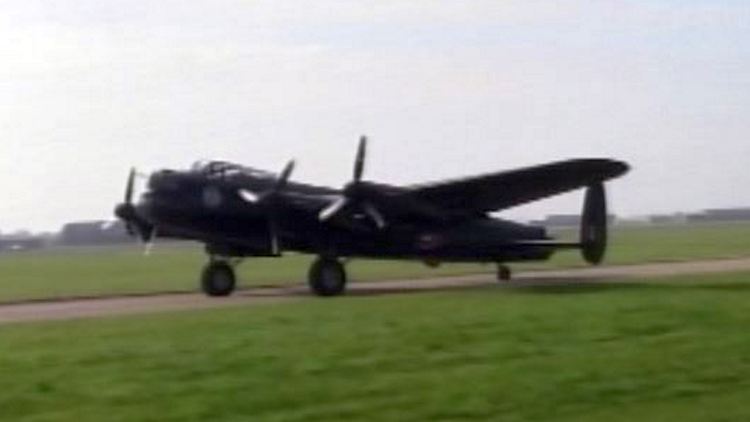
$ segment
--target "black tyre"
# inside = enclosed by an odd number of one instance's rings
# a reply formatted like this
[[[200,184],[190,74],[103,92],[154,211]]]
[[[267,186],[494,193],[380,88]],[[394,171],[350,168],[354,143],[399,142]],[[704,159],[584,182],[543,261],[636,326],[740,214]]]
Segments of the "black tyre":
[[[498,281],[505,282],[510,281],[512,278],[512,273],[509,267],[508,267],[504,265],[499,265],[497,275]]]
[[[224,262],[212,262],[205,266],[202,275],[201,284],[203,292],[207,295],[213,297],[224,297],[230,295],[235,290],[236,284],[236,279],[234,270],[230,265]]]
[[[347,284],[347,276],[343,265],[338,260],[334,259],[320,258],[312,266],[309,273],[309,285],[311,289],[316,295],[325,297],[338,296],[344,292]]]

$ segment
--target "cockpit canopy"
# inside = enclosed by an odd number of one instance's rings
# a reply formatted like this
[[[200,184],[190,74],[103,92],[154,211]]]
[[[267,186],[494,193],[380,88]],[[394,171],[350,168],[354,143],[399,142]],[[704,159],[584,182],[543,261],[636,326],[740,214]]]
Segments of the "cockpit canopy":
[[[224,161],[198,161],[191,166],[191,171],[202,175],[208,178],[219,178],[223,179],[238,176],[246,176],[256,178],[272,179],[275,176],[271,173],[255,169]]]

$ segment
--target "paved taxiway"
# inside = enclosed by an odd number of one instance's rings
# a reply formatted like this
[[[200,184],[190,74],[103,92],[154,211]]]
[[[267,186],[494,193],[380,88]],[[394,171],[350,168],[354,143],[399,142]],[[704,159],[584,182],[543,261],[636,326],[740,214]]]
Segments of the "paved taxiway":
[[[610,283],[620,282],[625,283],[644,278],[691,274],[702,274],[739,271],[750,271],[750,258],[672,263],[655,263],[635,265],[520,272],[511,283],[498,283],[491,274],[425,279],[350,283],[347,296],[366,296],[415,293],[429,291],[444,291],[495,286],[499,288],[520,288],[524,286],[605,282]],[[73,319],[128,314],[148,313],[177,310],[200,309],[314,299],[305,285],[269,288],[255,288],[243,290],[228,298],[209,298],[199,293],[172,293],[149,295],[39,301],[33,301],[0,305],[0,324],[25,321]],[[341,298],[316,300],[343,300]]]

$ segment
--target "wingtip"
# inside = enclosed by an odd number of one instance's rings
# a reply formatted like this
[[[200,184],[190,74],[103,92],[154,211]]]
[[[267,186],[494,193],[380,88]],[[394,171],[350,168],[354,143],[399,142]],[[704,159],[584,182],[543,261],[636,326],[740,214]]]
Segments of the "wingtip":
[[[631,166],[627,163],[623,161],[616,160],[612,160],[611,169],[613,176],[611,177],[620,177],[631,171]]]
[[[571,164],[579,165],[581,169],[592,174],[595,174],[604,180],[612,179],[622,176],[631,170],[631,166],[626,162],[619,160],[607,158],[587,158],[583,159],[576,159],[561,163],[564,165]]]

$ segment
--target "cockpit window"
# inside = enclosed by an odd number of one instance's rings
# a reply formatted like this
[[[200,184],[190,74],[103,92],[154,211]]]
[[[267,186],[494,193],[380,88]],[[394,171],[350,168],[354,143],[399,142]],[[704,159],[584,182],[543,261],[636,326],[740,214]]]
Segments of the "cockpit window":
[[[232,163],[221,161],[202,161],[194,163],[191,169],[192,171],[204,175],[209,178],[220,178],[222,179],[240,175],[250,176],[257,178],[273,178],[274,176],[270,173],[242,166]]]

